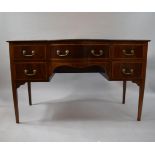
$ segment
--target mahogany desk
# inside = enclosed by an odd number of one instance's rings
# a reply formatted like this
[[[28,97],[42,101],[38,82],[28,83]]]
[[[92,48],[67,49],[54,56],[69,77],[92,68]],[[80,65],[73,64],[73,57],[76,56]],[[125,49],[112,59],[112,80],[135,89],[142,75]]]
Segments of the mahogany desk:
[[[140,121],[141,119],[143,101],[145,81],[146,68],[147,56],[147,52],[148,44],[149,40],[107,40],[85,39],[74,39],[72,40],[41,40],[25,41],[27,40],[19,41],[9,41],[10,53],[11,76],[12,78],[12,87],[16,122],[19,123],[18,97],[17,92],[17,88],[24,83],[28,83],[29,104],[32,105],[31,96],[31,82],[49,82],[54,73],[71,72],[98,72],[102,74],[107,80],[112,81],[123,81],[123,99],[122,103],[125,104],[126,84],[127,81],[131,81],[135,83],[139,86],[139,92],[138,111],[137,120]]]

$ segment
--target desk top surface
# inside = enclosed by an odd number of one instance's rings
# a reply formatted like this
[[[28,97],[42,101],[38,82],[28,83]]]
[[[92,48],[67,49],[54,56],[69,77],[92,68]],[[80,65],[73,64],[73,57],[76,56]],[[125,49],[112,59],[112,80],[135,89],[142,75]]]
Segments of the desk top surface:
[[[52,39],[54,40],[12,40],[6,41],[10,43],[13,42],[78,42],[76,43],[80,42],[78,43],[83,42],[104,42],[102,41],[107,42],[148,42],[151,40],[146,40],[148,39],[144,40],[129,39],[62,39],[56,40]]]

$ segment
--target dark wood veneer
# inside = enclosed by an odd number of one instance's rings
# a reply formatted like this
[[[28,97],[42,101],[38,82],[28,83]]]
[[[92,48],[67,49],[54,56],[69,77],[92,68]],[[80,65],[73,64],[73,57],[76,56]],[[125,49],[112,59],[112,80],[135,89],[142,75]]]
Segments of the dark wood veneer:
[[[30,44],[26,45],[17,45],[13,46],[13,59],[16,60],[25,60],[23,61],[30,60],[45,60],[46,58],[46,45],[33,45]]]
[[[119,58],[117,59],[121,58],[134,59],[139,58],[143,58],[143,46],[141,45],[134,45],[130,44],[132,45],[115,45],[114,47],[113,58]],[[134,50],[134,52],[132,55],[131,50]],[[122,51],[126,50],[125,51],[125,52]]]
[[[125,79],[127,80],[140,79],[144,76],[142,76],[143,63],[133,62],[128,63],[124,62],[113,62],[112,65],[112,75],[113,79]],[[127,75],[123,73],[123,69],[125,69],[128,74]],[[132,74],[130,74],[130,70],[132,69],[134,70]]]
[[[10,61],[11,69],[12,85],[16,122],[19,123],[19,112],[18,107],[17,88],[21,85],[27,82],[29,99],[29,104],[32,105],[31,92],[31,82],[48,82],[52,77],[56,73],[63,73],[61,72],[70,73],[97,72],[101,73],[104,77],[110,81],[123,81],[123,98],[122,103],[125,104],[126,85],[127,81],[131,81],[135,83],[139,86],[139,92],[138,113],[137,120],[140,121],[141,119],[142,108],[144,92],[145,80],[146,69],[147,55],[148,40],[128,40],[88,39],[70,39],[68,40],[37,40],[9,41],[10,53]]]
[[[25,62],[27,63],[15,63],[15,72],[16,80],[29,81],[33,81],[46,80],[47,78],[47,74],[46,63],[42,63],[42,62],[40,63],[36,62],[38,63],[30,62],[31,63]],[[33,75],[34,70],[36,70],[35,74]],[[27,70],[27,73],[24,72],[24,70]]]

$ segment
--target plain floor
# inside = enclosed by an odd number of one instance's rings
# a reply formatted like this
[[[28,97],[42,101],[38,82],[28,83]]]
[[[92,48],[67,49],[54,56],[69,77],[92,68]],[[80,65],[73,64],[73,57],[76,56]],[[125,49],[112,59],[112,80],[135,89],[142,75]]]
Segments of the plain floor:
[[[32,83],[33,106],[29,106],[28,102],[26,85],[21,86],[18,90],[19,94],[20,124],[15,124],[14,111],[12,101],[12,97],[11,88],[1,90],[0,99],[0,141],[72,141],[86,141],[84,142],[93,141],[155,141],[155,93],[148,93],[146,88],[145,94],[142,118],[142,121],[138,122],[136,120],[137,114],[138,88],[135,83],[128,82],[127,91],[126,104],[122,106],[122,82],[109,82],[103,78],[100,74],[56,74],[53,78],[50,83]]]

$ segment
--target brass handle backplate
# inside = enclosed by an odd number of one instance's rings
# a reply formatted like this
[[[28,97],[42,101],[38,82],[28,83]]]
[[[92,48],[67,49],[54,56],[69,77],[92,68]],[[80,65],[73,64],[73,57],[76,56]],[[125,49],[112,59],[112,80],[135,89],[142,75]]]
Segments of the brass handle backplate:
[[[133,50],[128,51],[124,49],[122,51],[124,55],[128,56],[132,56],[135,55],[135,50],[131,49]]]
[[[122,71],[123,74],[126,75],[132,75],[134,71],[134,69],[129,69],[123,68]]]
[[[58,56],[63,57],[67,56],[69,54],[69,50],[65,50],[64,54],[61,54],[63,53],[59,50],[56,51]]]
[[[26,76],[35,76],[37,71],[38,70],[33,70],[32,73],[28,73],[30,72],[26,69],[25,68],[24,73]]]
[[[25,54],[28,52],[25,50],[22,51],[23,55],[23,56],[27,57],[31,57],[35,55],[35,51],[33,50],[32,49],[31,54]]]
[[[104,51],[103,53],[103,50],[99,50],[97,53],[95,50],[91,50],[91,52],[94,56],[98,56],[98,57],[103,55]]]

